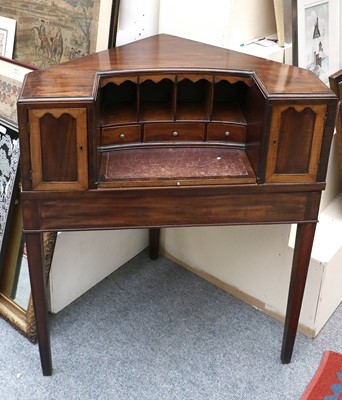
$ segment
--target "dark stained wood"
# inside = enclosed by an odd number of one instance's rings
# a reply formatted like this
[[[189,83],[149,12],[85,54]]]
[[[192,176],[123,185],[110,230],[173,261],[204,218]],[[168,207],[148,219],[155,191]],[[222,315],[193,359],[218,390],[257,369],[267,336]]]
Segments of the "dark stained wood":
[[[327,104],[327,109],[323,135],[321,149],[321,153],[318,167],[317,176],[317,181],[324,181],[326,177],[331,144],[333,135],[332,137],[331,132],[334,132],[337,109],[337,103],[334,101],[328,101]]]
[[[102,133],[100,141],[100,146],[106,146],[120,144],[141,142],[141,125],[131,124],[133,125],[122,125],[106,127],[102,128]]]
[[[160,228],[152,228],[150,229],[149,230],[149,245],[150,243],[149,252],[150,258],[153,260],[157,260],[159,256],[160,250],[159,246],[160,244]]]
[[[308,270],[313,242],[316,227],[316,223],[305,223],[303,224],[298,224],[297,229],[296,239],[291,276],[286,315],[283,342],[281,354],[281,361],[285,364],[290,363],[299,319],[302,302]]]
[[[312,86],[313,75],[310,71],[248,55],[197,42],[163,34],[152,37],[123,46],[93,54],[87,57],[65,63],[29,75],[22,95],[22,99],[27,99],[84,97],[88,98],[93,96],[95,76],[98,71],[131,71],[138,70],[142,71],[157,70],[164,70],[169,71],[181,69],[190,70],[205,69],[222,71],[226,70],[235,71],[242,71],[246,74],[255,75],[267,94],[276,97],[291,96],[300,94],[331,97],[331,93],[324,83],[318,80]],[[80,69],[82,73],[82,79],[80,79]],[[183,57],[178,57],[181,52]]]
[[[299,112],[293,108],[289,108],[282,113],[279,137],[279,149],[277,155],[277,160],[275,170],[275,172],[279,174],[284,173],[300,174],[301,173],[308,173],[309,167],[314,129],[315,120],[316,115],[309,107]]]
[[[218,141],[230,141],[240,143],[246,143],[246,127],[245,125],[226,123],[209,123],[207,127],[207,141],[213,140]]]
[[[29,136],[30,146],[30,154],[32,182],[34,188],[42,190],[50,190],[54,187],[60,189],[78,190],[88,188],[88,148],[86,114],[85,108],[63,108],[51,109],[42,110],[28,110],[31,131]]]
[[[77,175],[76,130],[76,121],[67,114],[63,114],[58,120],[50,114],[45,114],[41,119],[40,123],[41,125],[41,147],[44,153],[42,160],[43,181],[47,182],[58,181],[74,181],[77,179]],[[61,162],[56,162],[56,160],[64,160]],[[63,125],[63,129],[59,128]]]
[[[46,302],[43,261],[42,260],[42,233],[27,233],[25,236],[27,251],[28,262],[30,266],[29,271],[30,275],[31,289],[36,321],[39,348],[41,359],[42,370],[44,375],[48,376],[52,374],[52,366],[51,353],[50,338],[48,324],[48,312]]]
[[[219,188],[216,190],[209,186],[196,189],[178,188],[155,188],[147,187],[143,190],[127,189],[92,191],[82,193],[70,192],[43,193],[38,197],[35,192],[27,193],[23,201],[24,221],[27,230],[34,231],[41,229],[48,231],[99,229],[153,227],[223,225],[235,224],[288,223],[294,223],[308,221],[316,221],[319,207],[320,191],[314,192],[308,191],[282,192],[251,190],[250,185],[241,185],[249,187],[244,190],[230,192]]]
[[[42,272],[40,234],[46,231],[135,228],[150,228],[150,255],[153,260],[159,256],[160,228],[175,226],[207,226],[245,224],[298,223],[298,229],[282,349],[282,363],[291,360],[322,191],[325,187],[325,179],[336,113],[337,97],[310,71],[167,35],[158,35],[133,43],[28,74],[18,105],[21,148],[23,221],[28,240],[29,266],[31,276],[33,300],[36,312],[42,369],[45,376],[52,373],[51,358]]]
[[[311,104],[306,106],[305,103],[293,105],[286,104],[273,107],[270,125],[270,133],[267,154],[266,173],[266,181],[275,183],[280,182],[303,182],[316,181],[319,165],[319,159],[323,156],[321,150],[323,139],[325,125],[327,117],[327,104]]]
[[[204,141],[205,135],[205,125],[201,123],[146,123],[144,127],[144,142],[156,142],[165,141],[169,142],[176,141]]]

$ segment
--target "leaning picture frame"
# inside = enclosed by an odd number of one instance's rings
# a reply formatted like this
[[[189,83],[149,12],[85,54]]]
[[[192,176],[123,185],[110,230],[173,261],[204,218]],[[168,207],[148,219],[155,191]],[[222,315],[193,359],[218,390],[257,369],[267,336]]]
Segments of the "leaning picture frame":
[[[5,246],[0,254],[3,259],[3,267],[2,272],[0,260],[0,316],[5,319],[32,342],[36,341],[36,329],[32,298],[30,294],[30,288],[27,296],[26,279],[27,281],[24,252],[25,240],[22,230],[22,220],[19,187],[19,181],[18,164],[13,163],[13,176],[16,169],[15,180],[11,181],[12,194],[10,203],[7,210],[6,219],[6,237],[4,242],[10,242],[11,246]],[[116,46],[116,38],[120,0],[98,0],[101,7],[100,16],[101,21],[97,25],[96,45],[95,52]],[[37,68],[18,61],[10,60],[0,57],[0,70],[4,75],[2,90],[6,90],[9,88],[7,84],[10,79],[18,79],[17,86],[21,87],[21,79],[24,79],[25,73]],[[6,113],[5,107],[0,114],[0,129],[8,135],[15,141],[18,136],[18,127],[16,115],[16,101],[11,101],[11,118]],[[47,280],[50,271],[56,238],[56,233],[43,233],[43,254],[45,275]],[[1,0],[0,11],[5,3],[12,8],[21,7],[24,3],[7,0]],[[41,8],[52,3],[45,0],[39,0]],[[54,0],[54,5],[68,2],[63,0]],[[18,147],[15,145],[15,155],[19,158]],[[6,71],[12,69],[12,71],[3,73],[3,65]],[[24,279],[25,285],[20,284]],[[102,19],[101,12],[105,14]],[[16,77],[17,72],[21,78]],[[35,4],[34,0],[29,5]],[[21,13],[16,10],[16,15]],[[0,103],[0,108],[5,106]],[[15,92],[19,95],[19,90]],[[23,295],[23,285],[25,290]]]
[[[6,239],[9,229],[10,221],[9,221],[16,195],[19,177],[18,176],[19,157],[20,153],[19,146],[17,112],[17,102],[23,82],[27,73],[31,72],[34,68],[23,64],[8,58],[0,57],[0,168],[1,172],[0,177],[0,268],[2,260],[3,249],[6,244]]]
[[[0,16],[0,56],[11,58],[13,57],[14,46],[15,36],[16,24],[16,20],[11,18]]]
[[[296,54],[294,56],[295,64],[299,66],[313,71],[323,82],[328,83],[330,74],[339,69],[340,49],[340,0],[295,0],[293,14],[295,19],[294,24],[295,40],[294,47]]]
[[[0,56],[0,124],[15,131],[18,131],[17,112],[16,103],[26,74],[34,70],[35,68],[12,59],[3,57]]]
[[[22,230],[22,225],[17,217],[19,190],[19,158],[20,154],[18,133],[17,110],[17,102],[23,82],[27,73],[35,69],[30,66],[8,58],[0,57],[0,168],[1,172],[0,177],[0,315],[6,316],[10,321],[13,310],[17,311],[20,309],[13,302],[9,302],[4,294],[4,286],[9,287],[5,282],[4,277],[5,270],[12,264],[16,267],[18,254],[17,245],[17,237],[21,238]],[[19,224],[15,223],[15,219],[19,221]]]

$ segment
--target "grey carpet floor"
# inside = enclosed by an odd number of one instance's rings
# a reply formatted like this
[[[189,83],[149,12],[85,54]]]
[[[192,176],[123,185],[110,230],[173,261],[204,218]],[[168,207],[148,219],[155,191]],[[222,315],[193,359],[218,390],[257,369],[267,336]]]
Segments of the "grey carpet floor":
[[[0,399],[12,400],[98,400],[134,400],[221,400],[225,399],[262,400],[298,400],[318,366],[324,350],[342,351],[342,310],[341,305],[314,341],[298,333],[292,362],[288,365],[282,365],[279,359],[283,329],[281,324],[180,267],[164,257],[152,262],[144,251],[59,313],[50,317],[52,350],[54,370],[52,377],[42,377],[37,346],[31,344],[4,321],[0,319]]]

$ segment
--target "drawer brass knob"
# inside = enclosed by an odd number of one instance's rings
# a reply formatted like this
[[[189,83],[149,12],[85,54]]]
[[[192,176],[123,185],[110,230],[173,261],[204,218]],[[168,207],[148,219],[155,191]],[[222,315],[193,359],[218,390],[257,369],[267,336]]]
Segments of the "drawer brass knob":
[[[178,132],[176,131],[175,131],[171,134],[175,137],[179,136],[178,135]]]
[[[227,138],[230,134],[230,132],[228,131],[227,132],[226,130],[225,135]]]
[[[122,133],[119,135],[120,139],[124,139],[125,137],[125,135],[126,134]]]

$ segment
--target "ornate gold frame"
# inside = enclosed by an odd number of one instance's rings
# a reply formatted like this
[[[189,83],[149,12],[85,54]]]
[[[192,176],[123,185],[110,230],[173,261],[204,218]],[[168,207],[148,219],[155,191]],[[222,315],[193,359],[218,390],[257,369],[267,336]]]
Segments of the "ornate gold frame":
[[[35,343],[37,338],[36,333],[36,327],[33,306],[31,295],[29,301],[28,308],[26,311],[14,302],[9,298],[4,295],[5,294],[0,293],[0,315],[6,320],[22,334],[26,337],[33,343]]]
[[[30,296],[27,310],[25,310],[8,297],[0,292],[0,315],[6,320],[22,334],[29,339],[32,343],[36,343],[37,339],[36,327],[32,297]],[[57,236],[56,232],[43,233],[43,238],[44,248],[43,252],[44,268],[46,279],[46,284],[47,284],[51,266],[53,254]]]

